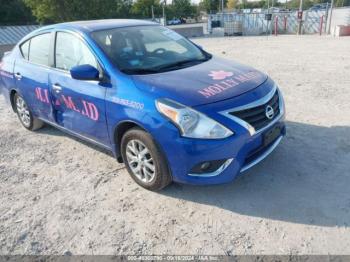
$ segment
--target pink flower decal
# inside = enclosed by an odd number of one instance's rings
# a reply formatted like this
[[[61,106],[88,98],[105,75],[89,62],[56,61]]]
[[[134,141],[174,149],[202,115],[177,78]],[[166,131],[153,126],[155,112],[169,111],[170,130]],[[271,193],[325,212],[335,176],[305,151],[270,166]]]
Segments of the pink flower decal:
[[[210,75],[209,73],[208,75],[212,77],[213,80],[223,80],[227,78],[228,77],[232,76],[233,74],[232,72],[228,72],[221,70],[219,71],[211,71]]]

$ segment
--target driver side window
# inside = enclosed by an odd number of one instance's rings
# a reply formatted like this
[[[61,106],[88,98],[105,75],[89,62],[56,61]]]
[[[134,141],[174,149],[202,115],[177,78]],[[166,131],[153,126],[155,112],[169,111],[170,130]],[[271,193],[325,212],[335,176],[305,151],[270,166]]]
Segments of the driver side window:
[[[56,68],[62,70],[69,71],[72,67],[85,64],[88,64],[96,68],[98,68],[97,62],[95,57],[87,46],[80,39],[69,33],[62,32],[58,32],[56,36],[55,60],[56,64]]]

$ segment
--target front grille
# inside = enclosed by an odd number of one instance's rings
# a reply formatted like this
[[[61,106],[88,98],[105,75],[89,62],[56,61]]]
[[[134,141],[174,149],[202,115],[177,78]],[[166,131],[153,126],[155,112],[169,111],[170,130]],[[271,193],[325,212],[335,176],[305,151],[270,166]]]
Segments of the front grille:
[[[229,112],[230,115],[237,117],[243,120],[248,123],[255,128],[256,132],[257,131],[265,127],[271,123],[275,118],[277,118],[280,113],[279,102],[279,97],[278,90],[276,90],[276,91],[270,100],[264,104],[251,108],[238,111]],[[274,110],[274,114],[273,118],[269,119],[266,115],[266,108],[269,104],[273,109]]]

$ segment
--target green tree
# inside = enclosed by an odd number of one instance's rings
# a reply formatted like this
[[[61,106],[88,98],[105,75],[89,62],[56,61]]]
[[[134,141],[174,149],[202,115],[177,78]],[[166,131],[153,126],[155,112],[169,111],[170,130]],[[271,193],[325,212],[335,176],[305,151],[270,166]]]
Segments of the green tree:
[[[263,0],[259,1],[251,1],[243,0],[241,4],[239,5],[241,9],[245,9],[262,8],[267,8],[267,1]],[[271,1],[270,2],[271,4]]]
[[[236,9],[236,7],[238,4],[238,0],[228,0],[227,3],[227,9],[231,10]]]
[[[32,15],[30,9],[26,6],[22,0],[0,0],[0,24],[4,25],[25,24],[34,23],[35,19]]]
[[[24,0],[27,6],[31,8],[33,14],[39,22],[44,23],[60,22],[76,20],[82,20],[93,19],[126,17],[128,16],[130,7],[132,3],[131,0],[88,0],[90,1],[82,0]]]
[[[173,16],[178,18],[181,17],[192,17],[196,15],[196,10],[195,6],[191,5],[191,1],[189,0],[173,0],[172,5],[169,6],[171,10],[172,9]]]
[[[136,16],[136,17],[145,18],[151,18],[152,16],[152,5],[155,15],[156,16],[160,16],[162,8],[159,0],[138,0],[133,4],[132,9],[132,14]]]
[[[336,0],[335,2],[335,6],[338,7],[350,6],[350,0]],[[350,22],[350,16],[349,18],[349,24]]]
[[[287,2],[286,5],[287,8],[298,9],[299,9],[300,4],[300,0],[291,0]],[[313,1],[309,0],[304,0],[303,3],[303,8],[304,10],[310,8],[314,3]]]
[[[219,9],[220,0],[202,0],[199,4],[201,10],[206,11],[208,13],[212,12],[214,13],[221,9]]]

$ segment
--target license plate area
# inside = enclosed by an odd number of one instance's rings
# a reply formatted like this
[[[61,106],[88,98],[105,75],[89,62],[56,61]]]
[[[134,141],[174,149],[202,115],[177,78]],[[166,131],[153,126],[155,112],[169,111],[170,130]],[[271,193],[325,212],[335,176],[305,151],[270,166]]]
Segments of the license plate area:
[[[268,131],[263,135],[263,145],[264,147],[269,145],[277,139],[281,134],[281,130],[280,126],[276,126],[274,127]]]

